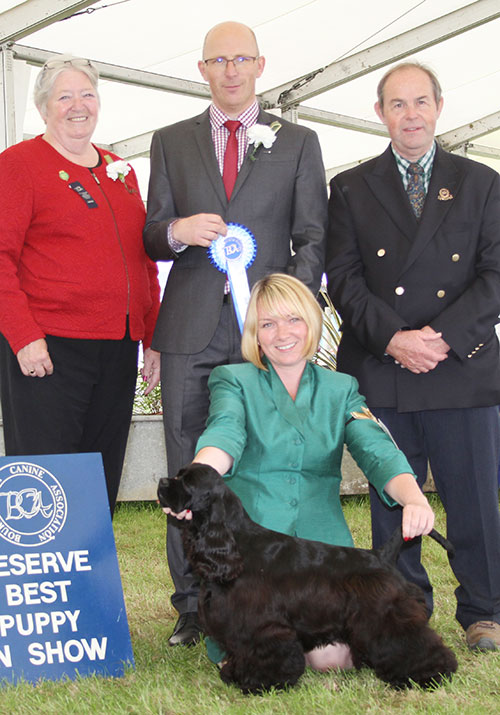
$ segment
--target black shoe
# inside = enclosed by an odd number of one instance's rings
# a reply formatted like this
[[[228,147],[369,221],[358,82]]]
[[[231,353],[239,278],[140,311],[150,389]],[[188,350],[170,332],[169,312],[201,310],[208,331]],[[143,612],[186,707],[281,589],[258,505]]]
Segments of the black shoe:
[[[189,612],[180,615],[168,642],[170,646],[181,645],[190,646],[194,645],[199,641],[201,632],[196,612]]]

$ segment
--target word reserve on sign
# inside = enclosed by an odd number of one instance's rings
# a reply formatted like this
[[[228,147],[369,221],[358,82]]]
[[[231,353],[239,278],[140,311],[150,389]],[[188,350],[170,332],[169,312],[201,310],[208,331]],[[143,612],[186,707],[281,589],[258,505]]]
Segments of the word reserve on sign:
[[[89,675],[122,676],[127,665],[133,666],[133,657],[111,523],[101,455],[96,454],[0,457],[0,680],[15,682],[19,679],[35,682],[42,678],[54,679]]]

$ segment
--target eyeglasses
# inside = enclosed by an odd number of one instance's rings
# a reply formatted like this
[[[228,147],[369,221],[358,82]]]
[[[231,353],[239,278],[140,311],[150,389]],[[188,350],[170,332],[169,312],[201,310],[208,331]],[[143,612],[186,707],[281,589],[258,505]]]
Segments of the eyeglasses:
[[[43,65],[42,72],[44,72],[47,70],[60,69],[66,66],[78,68],[85,67],[93,67],[93,66],[89,59],[77,58],[63,60],[59,59],[49,60]]]
[[[230,62],[232,62],[235,69],[244,68],[249,67],[251,63],[255,61],[259,57],[245,56],[238,56],[231,58],[220,56],[221,57],[211,58],[204,60],[205,64],[218,70],[225,70]]]

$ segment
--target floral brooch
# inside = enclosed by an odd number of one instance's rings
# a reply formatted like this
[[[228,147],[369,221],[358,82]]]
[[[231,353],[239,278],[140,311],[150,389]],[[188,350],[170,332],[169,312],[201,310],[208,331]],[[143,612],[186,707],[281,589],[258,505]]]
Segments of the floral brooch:
[[[269,125],[255,124],[247,129],[247,134],[248,140],[250,144],[254,144],[254,148],[250,156],[251,160],[256,161],[256,153],[259,147],[263,145],[266,149],[270,149],[276,139],[276,134],[281,128],[281,122],[275,121]]]
[[[134,189],[127,185],[125,178],[131,169],[130,165],[125,161],[120,159],[114,161],[110,155],[106,154],[104,158],[107,164],[106,171],[107,176],[114,181],[118,179],[122,182],[130,193],[135,193]]]

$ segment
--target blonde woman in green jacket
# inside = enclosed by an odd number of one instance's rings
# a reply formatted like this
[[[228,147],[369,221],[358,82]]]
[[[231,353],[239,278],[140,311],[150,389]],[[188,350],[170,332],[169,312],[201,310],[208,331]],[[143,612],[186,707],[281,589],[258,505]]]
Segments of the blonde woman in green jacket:
[[[371,416],[354,378],[318,366],[310,362],[318,346],[322,328],[322,312],[312,293],[299,280],[284,274],[273,274],[257,282],[252,291],[242,338],[242,353],[247,363],[215,367],[209,379],[211,406],[206,428],[199,440],[194,461],[210,465],[226,478],[228,484],[239,497],[251,518],[263,526],[283,533],[333,544],[351,546],[353,542],[342,511],[340,499],[341,463],[344,443],[369,481],[388,505],[400,504],[403,508],[403,537],[410,538],[428,533],[433,527],[434,515],[405,457],[389,436]],[[305,655],[308,664],[317,669],[352,666],[349,649],[345,644],[334,644]],[[209,657],[218,661],[220,657],[209,644]],[[184,511],[177,518],[191,518]]]

